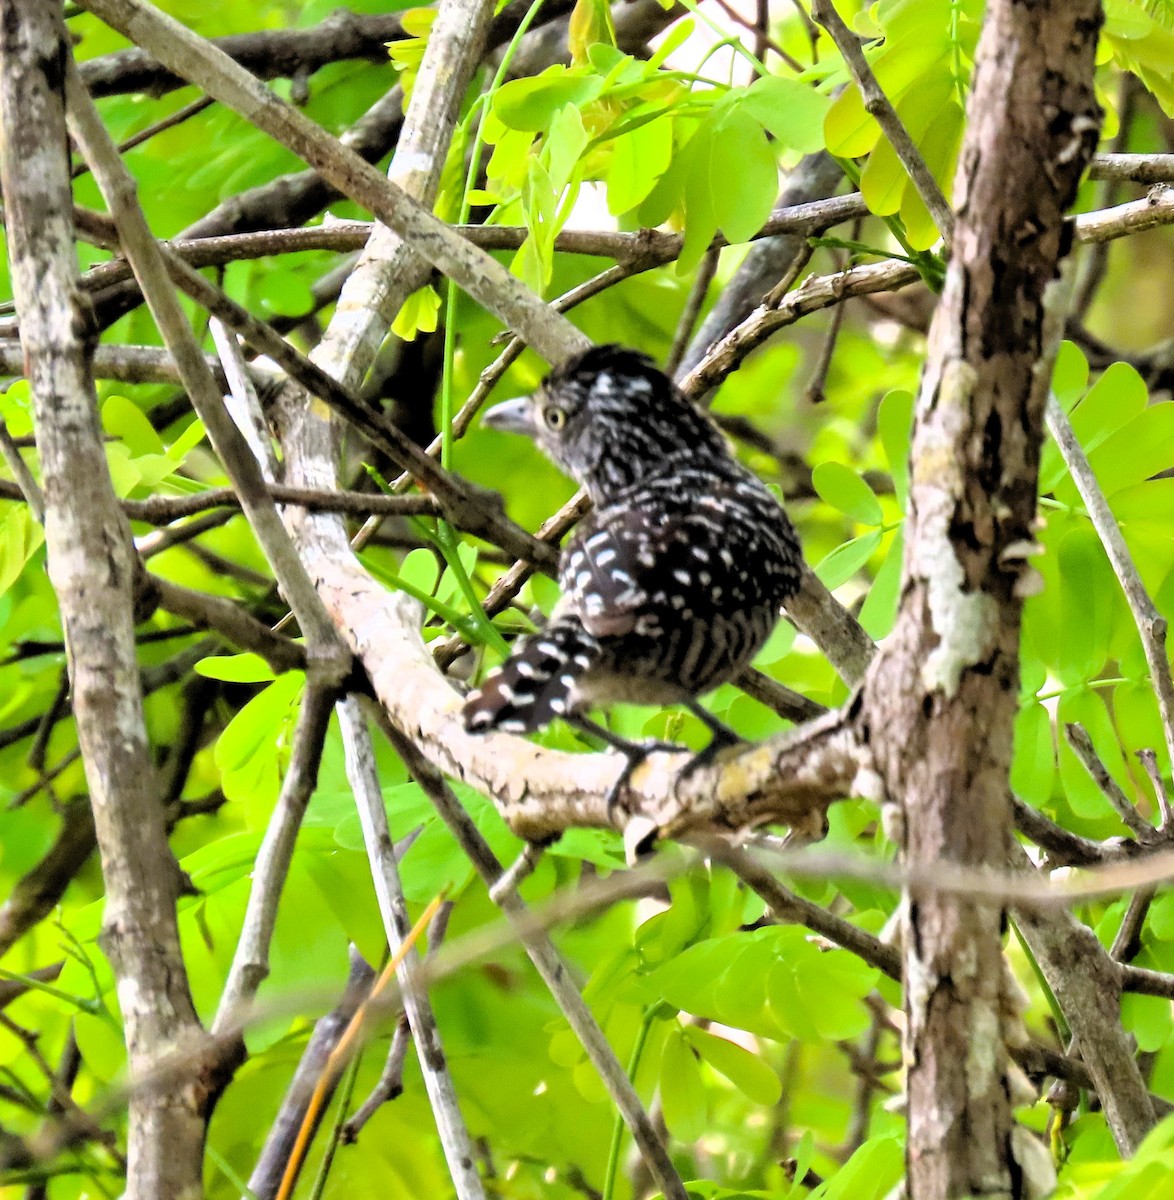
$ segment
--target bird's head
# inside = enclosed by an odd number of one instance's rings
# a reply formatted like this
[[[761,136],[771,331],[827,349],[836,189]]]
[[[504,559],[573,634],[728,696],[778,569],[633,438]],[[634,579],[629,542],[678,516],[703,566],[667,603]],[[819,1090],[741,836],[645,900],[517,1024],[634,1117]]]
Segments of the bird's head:
[[[637,481],[667,461],[695,453],[725,452],[724,441],[709,420],[686,401],[672,381],[646,355],[613,344],[590,348],[557,366],[532,395],[502,402],[487,412],[481,423],[488,428],[528,435],[563,470],[589,489],[596,501]]]

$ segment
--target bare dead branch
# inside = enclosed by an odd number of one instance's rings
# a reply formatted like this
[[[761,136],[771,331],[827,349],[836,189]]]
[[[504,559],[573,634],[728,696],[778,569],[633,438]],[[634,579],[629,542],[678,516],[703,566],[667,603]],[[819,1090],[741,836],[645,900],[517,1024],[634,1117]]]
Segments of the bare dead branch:
[[[414,252],[434,264],[553,363],[585,347],[585,338],[491,257],[468,244],[410,196],[296,110],[287,105],[225,55],[177,21],[138,0],[85,0],[84,7],[155,55],[164,65],[188,79],[287,147],[411,244]]]
[[[178,873],[169,848],[144,719],[132,615],[136,565],[126,520],[118,507],[105,456],[82,332],[85,326],[73,255],[72,203],[60,71],[71,55],[59,5],[50,0],[15,5],[8,0],[0,7],[0,100],[3,110],[2,164],[7,230],[34,406],[38,450],[45,489],[49,568],[69,649],[74,711],[88,779],[106,890],[103,944],[118,980],[131,1072],[145,1075],[178,1046],[200,1055],[206,1043],[193,1006],[180,947],[175,908]],[[204,1119],[212,1082],[198,1056],[179,1085],[166,1094],[138,1094],[131,1099],[127,1195],[134,1200],[198,1192],[201,1186]]]
[[[251,451],[224,408],[221,393],[198,348],[191,327],[169,283],[162,254],[149,229],[137,201],[136,188],[83,86],[73,70],[66,72],[71,129],[110,208],[124,246],[162,335],[184,376],[185,386],[242,501],[243,508],[309,643],[309,657],[316,682],[328,687],[346,674],[351,664],[265,488],[265,481]]]
[[[413,948],[402,959],[397,974],[426,1089],[454,1189],[459,1200],[481,1200],[486,1193],[476,1169],[476,1157],[447,1064],[433,1010],[425,988],[418,979],[418,956]],[[363,711],[357,698],[350,696],[337,705],[346,758],[348,779],[354,793],[389,947],[394,955],[407,940],[411,925],[395,859],[374,754]]]

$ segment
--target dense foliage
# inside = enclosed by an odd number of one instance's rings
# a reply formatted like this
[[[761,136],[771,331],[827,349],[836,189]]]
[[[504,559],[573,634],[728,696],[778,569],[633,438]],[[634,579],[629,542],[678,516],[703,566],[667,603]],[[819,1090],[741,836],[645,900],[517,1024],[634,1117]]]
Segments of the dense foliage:
[[[580,1],[570,27],[572,61],[507,81],[488,64],[467,96],[436,209],[443,218],[526,229],[520,249],[498,255],[548,299],[570,292],[609,262],[557,248],[563,228],[683,231],[676,260],[625,277],[574,308],[572,318],[593,340],[633,344],[664,361],[701,272],[716,264],[706,303],[720,295],[776,201],[781,169],[826,148],[867,202],[869,217],[815,239],[806,275],[902,256],[920,273],[912,288],[817,311],[770,339],[723,379],[712,406],[746,460],[784,497],[816,572],[878,641],[891,629],[898,600],[911,421],[928,313],[943,271],[933,222],[828,39],[809,26],[802,4],[775,4],[765,43],[718,8],[685,3],[645,58],[618,49],[606,8]],[[766,905],[724,868],[693,863],[649,898],[616,902],[555,927],[598,1022],[667,1130],[674,1162],[698,1196],[884,1197],[902,1177],[900,986],[871,963],[803,928],[766,920]],[[0,1195],[112,1196],[121,1192],[125,1055],[114,975],[97,942],[104,898],[41,530],[29,506],[5,491],[0,515],[0,1136],[31,1137],[63,1102],[91,1112],[96,1128],[44,1161],[9,1160]],[[214,1013],[240,932],[253,863],[286,770],[304,681],[159,608],[139,626],[146,710],[185,889],[178,906],[185,961],[200,1016]],[[1151,749],[1168,787],[1172,771],[1139,634],[1109,559],[1054,444],[1041,462],[1038,586],[1026,606],[1012,784],[1018,798],[1077,835],[1102,841],[1127,832],[1063,733],[1078,722],[1124,795],[1156,821],[1161,799],[1136,752]],[[505,1198],[638,1195],[647,1184],[598,1077],[521,950],[510,943],[474,957],[431,989],[449,1065],[492,1192]],[[1158,609],[1174,614],[1174,421],[1167,356],[1149,348],[1169,335],[1170,235],[1159,229],[1079,253],[1086,286],[1053,381]],[[337,731],[333,726],[283,896],[258,1018],[247,1031],[248,1056],[215,1108],[207,1148],[207,1196],[241,1196],[315,1021],[338,1000],[352,946],[377,967],[387,947]],[[870,64],[948,197],[963,133],[965,100],[983,6],[978,0],[885,0],[838,6],[868,43]],[[338,1145],[340,1130],[381,1074],[394,1019],[363,1048],[311,1149],[298,1196],[447,1196],[451,1187],[414,1057],[409,1052],[401,1096],[379,1108],[352,1144]],[[481,671],[558,596],[540,575],[492,622],[474,604],[503,570],[502,554],[426,516],[389,521],[361,555],[377,578],[424,600],[428,642],[459,632],[476,647],[457,673]],[[496,320],[437,278],[402,310],[368,391],[421,441],[442,432],[498,353]],[[170,238],[220,205],[301,167],[291,154],[217,104],[125,151],[154,234]],[[112,476],[120,498],[191,497],[228,481],[175,385],[101,379],[98,390]],[[1099,71],[1105,145],[1141,154],[1168,150],[1174,106],[1174,8],[1157,0],[1109,0]],[[377,739],[380,775],[393,836],[409,840],[400,871],[414,913],[444,888],[452,905],[446,947],[499,930],[501,918],[469,862],[394,752]],[[240,604],[271,625],[286,612],[248,525],[234,509],[133,529],[152,574]],[[1130,1163],[1120,1162],[1096,1103],[1074,1089],[1021,1111],[1023,1122],[1050,1133],[1065,1198],[1157,1195],[1174,1184],[1168,1121]],[[228,294],[308,348],[332,310],[339,252],[312,250],[225,262],[215,273]],[[275,87],[331,132],[342,133],[399,79],[409,97],[432,13],[411,10],[386,62],[340,61]],[[573,489],[529,444],[475,428],[442,448],[456,473],[503,494],[510,517],[534,530]],[[563,835],[520,888],[530,904],[625,868],[619,835],[586,829]],[[317,24],[335,4],[165,4],[205,37]],[[756,665],[821,705],[841,702],[848,689],[816,647],[784,621]],[[1122,1010],[1154,1095],[1174,1103],[1174,1020],[1168,998],[1127,995]],[[873,882],[795,879],[796,895],[875,935],[891,923],[899,894]],[[192,89],[103,97],[101,115],[120,144],[193,102]],[[891,852],[876,804],[853,798],[831,808],[827,847],[884,861]],[[1025,1020],[1033,1038],[1064,1051],[1064,1019],[1012,929],[1006,952],[1031,1001]],[[1174,973],[1174,896],[1157,894],[1127,952],[1136,965]],[[730,685],[707,704],[748,740],[779,732],[784,719]],[[617,710],[614,729],[702,745],[704,730],[687,712]],[[28,383],[14,378],[0,398],[4,426],[36,473]],[[502,861],[523,850],[488,799],[458,785],[459,798]],[[355,438],[344,447],[352,487],[374,493],[398,472]],[[105,330],[104,344],[160,345],[151,317],[138,306]],[[81,61],[126,44],[91,16],[69,16]],[[1109,947],[1131,901],[1128,895],[1075,910]],[[1086,182],[1079,207],[1088,212],[1144,194],[1133,184]],[[528,351],[504,374],[494,396],[529,390],[545,369]],[[568,727],[539,735],[551,747],[588,748]],[[76,203],[104,208],[91,178],[78,173]],[[82,269],[109,260],[109,251],[81,244]],[[334,217],[365,218],[350,202],[334,201]],[[358,0],[353,11],[386,12],[391,4]],[[732,245],[715,258],[708,248],[719,231]]]

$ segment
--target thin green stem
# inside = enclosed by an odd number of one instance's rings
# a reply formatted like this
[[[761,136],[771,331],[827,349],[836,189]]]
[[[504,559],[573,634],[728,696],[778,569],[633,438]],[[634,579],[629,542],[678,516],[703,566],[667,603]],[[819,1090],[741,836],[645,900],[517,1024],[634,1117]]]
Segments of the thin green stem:
[[[93,1015],[102,1015],[105,1010],[100,1001],[80,998],[32,977],[13,972],[0,968],[0,978],[22,984],[31,989],[37,990],[71,1005],[83,1012]]]
[[[1071,1032],[1062,1010],[1036,958],[1013,918],[1008,917],[1008,922],[1030,966],[1043,993],[1062,1041],[1067,1042],[1071,1040]]]
[[[362,561],[367,569],[389,587],[401,591],[415,599],[447,623],[464,638],[479,641],[479,629],[474,620],[399,575],[380,566],[364,556]]]
[[[1081,685],[1090,689],[1107,687],[1130,683],[1135,681],[1125,677],[1108,677],[1089,681]],[[1058,698],[1074,689],[1066,687],[1038,695],[1034,698],[1040,702]]]
[[[496,92],[506,78],[510,65],[522,39],[541,10],[545,0],[534,0],[518,27],[505,52],[489,88],[472,106],[467,121],[475,121],[472,152],[463,190],[459,219],[460,224],[467,224],[471,208],[470,195],[479,177],[484,146],[484,114]],[[450,279],[447,283],[446,295],[443,368],[441,390],[441,462],[446,470],[450,468],[452,439],[453,391],[453,364],[455,357],[455,320],[457,293],[454,283]],[[462,125],[466,137],[468,125]]]
[[[910,264],[917,268],[926,284],[936,291],[940,291],[944,278],[944,264],[938,256],[916,249],[908,242],[904,227],[899,217],[892,215],[881,216],[881,218],[905,253]],[[836,157],[836,161],[855,188],[860,191],[861,172],[855,163],[850,159]]]
[[[766,76],[768,72],[763,63],[737,39],[729,36],[726,31],[717,22],[701,11],[694,0],[680,0],[683,7],[708,26],[718,37],[722,44],[730,45],[734,50],[750,63],[759,76]],[[698,67],[699,71],[712,53],[721,46],[715,46]]]
[[[461,127],[460,136],[467,139],[471,121],[475,123],[470,163],[465,179],[459,215],[459,223],[467,224],[472,206],[470,197],[479,177],[484,146],[484,115],[494,94],[505,80],[511,63],[522,39],[541,10],[544,0],[534,0],[519,25],[504,54],[488,90],[476,99]],[[446,284],[440,415],[441,439],[441,464],[446,470],[451,468],[453,430],[457,289],[451,278]],[[504,656],[508,654],[508,646],[485,612],[459,557],[453,532],[445,521],[438,519],[435,536],[431,539],[443,555],[469,605],[473,624],[479,631],[483,640]]]
[[[327,1181],[340,1140],[342,1128],[348,1113],[362,1057],[361,1052],[356,1054],[347,1067],[339,1089],[339,1097],[334,1117],[320,1166],[311,1189],[309,1200],[320,1200]]]
[[[617,1112],[614,1122],[602,1195],[602,1200],[614,1200],[614,1194],[623,1135],[625,1126],[622,1116]],[[629,1062],[627,1072],[629,1079],[634,1083],[650,1031],[656,1019],[661,1007],[659,1003],[651,1006],[644,1012]]]

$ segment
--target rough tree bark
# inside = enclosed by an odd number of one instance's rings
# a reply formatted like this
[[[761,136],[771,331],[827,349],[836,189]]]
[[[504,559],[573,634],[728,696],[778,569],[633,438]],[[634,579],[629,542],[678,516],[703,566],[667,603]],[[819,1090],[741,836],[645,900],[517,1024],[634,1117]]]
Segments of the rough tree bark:
[[[1051,364],[1048,294],[1072,235],[1063,217],[1095,145],[1100,115],[1093,92],[1094,49],[1102,12],[1098,0],[991,0],[980,44],[955,192],[957,225],[946,285],[930,332],[930,349],[916,409],[905,575],[898,623],[870,671],[860,699],[860,725],[888,796],[904,804],[903,846],[910,866],[953,860],[970,866],[1004,864],[1012,826],[1008,779],[1019,680],[1018,659],[1021,607],[1033,579],[1025,557],[1033,547],[1038,465]],[[1000,952],[1005,913],[998,907],[913,888],[907,898],[905,938],[908,1092],[908,1193],[913,1200],[1024,1195],[1024,1155],[1013,1147],[1012,1090],[1005,1039],[1018,1020]]]
[[[129,529],[109,477],[88,360],[86,313],[78,290],[63,95],[67,37],[56,0],[4,0],[0,5],[0,102],[3,114],[2,168],[5,214],[25,364],[34,399],[36,439],[43,480],[49,573],[60,607],[68,656],[73,705],[90,793],[106,891],[102,945],[114,968],[132,1075],[145,1083],[131,1092],[126,1196],[134,1200],[195,1197],[202,1194],[202,1157],[210,1081],[194,1068],[181,1084],[148,1081],[170,1055],[189,1052],[197,1064],[206,1040],[195,1013],[180,950],[175,905],[179,874],[167,842],[165,817],[147,738],[134,636],[135,563]]]

